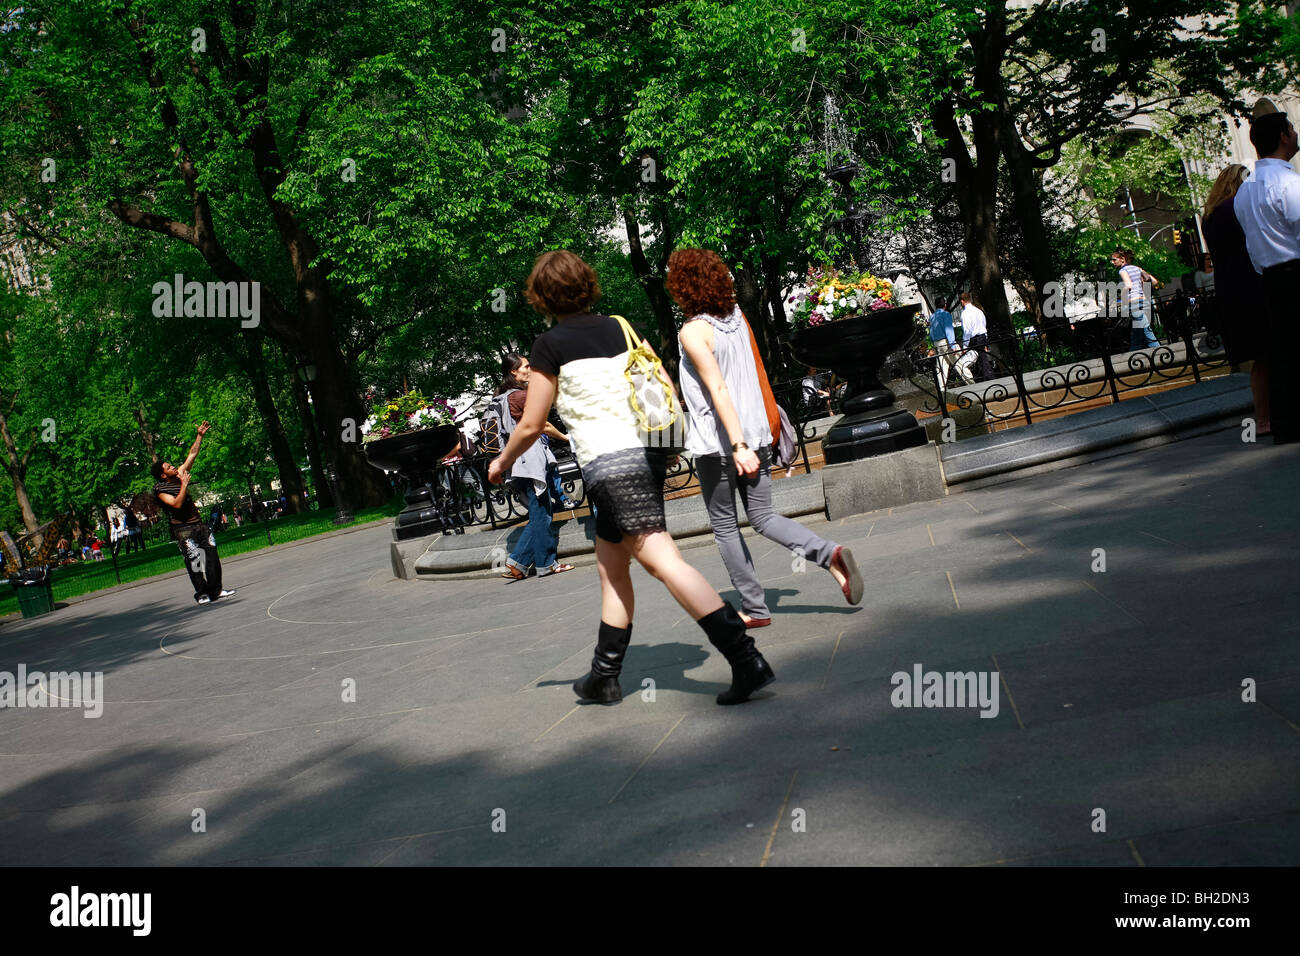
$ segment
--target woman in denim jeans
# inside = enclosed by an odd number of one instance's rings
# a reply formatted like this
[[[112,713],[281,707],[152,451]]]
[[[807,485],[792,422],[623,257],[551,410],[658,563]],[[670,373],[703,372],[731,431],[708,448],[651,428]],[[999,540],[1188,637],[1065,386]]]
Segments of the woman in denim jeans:
[[[507,561],[503,577],[509,580],[522,580],[534,568],[539,578],[574,569],[572,565],[561,563],[557,560],[556,538],[552,524],[553,508],[548,487],[548,468],[555,460],[545,440],[539,438],[515,461],[510,474],[511,487],[528,508],[529,520]],[[527,359],[517,354],[510,354],[502,360],[503,380],[493,401],[499,413],[503,436],[511,433],[523,412],[526,390],[532,369]],[[546,436],[567,441],[567,437],[548,422],[543,430]]]
[[[1126,290],[1128,308],[1130,316],[1130,351],[1146,348],[1156,348],[1159,344],[1151,329],[1151,310],[1146,295],[1144,283],[1149,281],[1158,288],[1161,283],[1133,262],[1133,253],[1126,249],[1116,249],[1111,258],[1111,262],[1118,269]]]

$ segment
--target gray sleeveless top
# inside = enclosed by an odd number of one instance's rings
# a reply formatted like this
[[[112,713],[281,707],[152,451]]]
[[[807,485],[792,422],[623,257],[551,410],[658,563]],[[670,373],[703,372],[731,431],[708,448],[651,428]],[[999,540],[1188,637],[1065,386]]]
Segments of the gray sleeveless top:
[[[773,442],[748,331],[738,306],[725,318],[704,314],[688,320],[707,320],[714,328],[714,353],[742,427],[743,436],[728,437],[715,411],[711,395],[679,340],[681,355],[680,382],[690,424],[686,445],[687,452],[693,455],[722,455],[730,458],[732,442],[742,440],[754,451]]]

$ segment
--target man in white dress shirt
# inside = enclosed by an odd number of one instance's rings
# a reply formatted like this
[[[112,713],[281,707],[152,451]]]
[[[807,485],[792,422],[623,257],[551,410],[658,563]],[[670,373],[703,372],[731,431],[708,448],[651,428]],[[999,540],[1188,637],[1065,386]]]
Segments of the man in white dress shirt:
[[[961,322],[963,337],[963,346],[968,350],[958,360],[959,369],[966,378],[964,369],[968,369],[973,362],[975,366],[975,378],[980,381],[985,381],[992,377],[992,365],[986,349],[988,340],[987,331],[987,320],[984,312],[973,303],[969,292],[961,292],[962,307]]]
[[[1261,273],[1271,309],[1268,318],[1268,340],[1280,349],[1294,337],[1295,316],[1300,307],[1300,179],[1288,162],[1298,149],[1297,132],[1284,113],[1266,110],[1273,105],[1264,100],[1257,106],[1249,135],[1259,157],[1252,176],[1240,187],[1233,208],[1244,233],[1248,253],[1257,272]],[[1272,432],[1275,444],[1300,440],[1300,378],[1295,373],[1295,361],[1283,361],[1270,366],[1274,373],[1269,382]]]

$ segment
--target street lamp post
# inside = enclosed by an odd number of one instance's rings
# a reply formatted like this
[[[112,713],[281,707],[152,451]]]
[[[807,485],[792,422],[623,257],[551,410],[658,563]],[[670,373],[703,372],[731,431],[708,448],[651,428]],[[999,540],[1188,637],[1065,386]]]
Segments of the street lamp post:
[[[325,477],[329,484],[336,511],[333,523],[337,525],[350,523],[354,518],[351,509],[341,490],[341,477],[326,446],[320,450],[326,458],[324,465]],[[304,352],[296,353],[297,375],[306,387],[308,394],[308,402],[312,410],[313,422],[315,417],[314,391],[317,369],[310,355]]]
[[[1121,206],[1125,205],[1132,219],[1131,224],[1137,238],[1141,239],[1139,224],[1129,188],[1126,184],[1124,187],[1125,201]]]

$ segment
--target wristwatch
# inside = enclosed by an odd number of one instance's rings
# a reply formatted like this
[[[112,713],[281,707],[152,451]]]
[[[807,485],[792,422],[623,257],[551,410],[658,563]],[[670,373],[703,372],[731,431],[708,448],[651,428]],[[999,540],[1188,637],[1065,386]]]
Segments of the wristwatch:
[[[734,453],[740,450],[750,450],[749,446],[743,441],[733,443],[731,447],[734,455]]]

